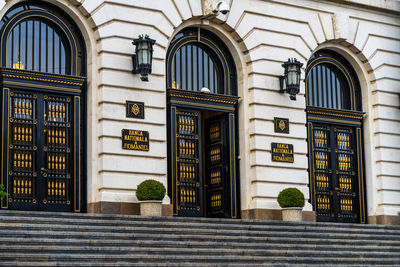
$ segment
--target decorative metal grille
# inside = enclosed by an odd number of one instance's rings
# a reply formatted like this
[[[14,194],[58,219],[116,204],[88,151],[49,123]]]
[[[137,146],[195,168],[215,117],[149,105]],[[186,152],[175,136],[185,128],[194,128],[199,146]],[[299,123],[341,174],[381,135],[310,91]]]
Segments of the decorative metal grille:
[[[10,92],[8,119],[9,152],[8,161],[8,188],[10,193],[8,201],[12,208],[19,209],[46,210],[53,210],[68,211],[72,209],[71,203],[74,195],[72,183],[76,177],[72,156],[74,142],[80,142],[74,139],[73,128],[72,98],[67,96],[52,95],[37,93],[20,92],[15,90]]]
[[[356,177],[354,166],[355,145],[353,131],[351,128],[319,125],[313,125],[313,155],[314,163],[313,167],[315,190],[315,196],[317,217],[321,220],[332,221],[330,220],[355,222],[357,220],[358,202],[356,197],[357,187],[354,181]]]
[[[70,158],[71,152],[70,135],[71,137],[71,98],[45,95],[44,98],[44,135],[45,145],[43,149],[45,162],[46,170],[43,174],[44,177],[45,193],[44,203],[66,204],[71,204],[69,188],[71,187],[71,177],[70,173],[72,165]]]
[[[332,212],[332,195],[331,197],[332,188],[331,177],[332,173],[330,163],[330,146],[331,146],[329,137],[330,133],[330,127],[321,126],[319,127],[314,127],[313,135],[314,137],[314,174],[316,186],[316,196],[317,216],[331,216]]]
[[[71,56],[67,49],[69,47],[65,42],[64,37],[58,33],[57,27],[49,23],[46,23],[38,19],[27,19],[29,20],[24,20],[14,26],[7,40],[7,68],[13,68],[31,70],[59,74],[70,74]]]
[[[199,170],[200,166],[199,139],[200,134],[199,127],[200,114],[196,112],[180,110],[176,115],[177,126],[176,137],[178,149],[177,150],[177,156],[176,161],[178,173],[178,178],[176,187],[177,199],[178,203],[177,204],[178,214],[182,215],[201,216],[201,187],[200,189],[201,178]]]
[[[36,138],[37,132],[37,122],[36,118],[37,98],[37,94],[17,93],[11,92],[9,104],[10,109],[9,116],[9,138],[10,142],[9,147],[9,183],[11,195],[9,199],[16,202],[25,203],[37,203],[37,168],[36,164],[37,150]]]
[[[337,194],[339,199],[339,217],[355,218],[356,214],[353,213],[356,209],[354,205],[358,202],[355,200],[356,194],[354,182],[355,177],[354,162],[354,150],[353,146],[354,142],[353,137],[353,133],[351,129],[335,128],[334,131],[336,143],[335,141],[336,163],[336,171],[338,182]]]
[[[224,143],[226,139],[224,127],[224,119],[221,117],[211,119],[207,128],[207,147],[208,147],[206,155],[207,159],[207,180],[208,188],[207,196],[208,208],[207,212],[209,216],[218,216],[225,217],[226,200],[229,190],[226,186],[226,172],[225,170],[226,166],[224,148],[225,148]]]
[[[182,89],[192,91],[199,91],[203,87],[207,87],[213,93],[217,93],[218,83],[218,69],[213,59],[207,51],[197,45],[188,44],[181,47],[176,53],[172,63],[173,79],[171,87],[175,89]]]

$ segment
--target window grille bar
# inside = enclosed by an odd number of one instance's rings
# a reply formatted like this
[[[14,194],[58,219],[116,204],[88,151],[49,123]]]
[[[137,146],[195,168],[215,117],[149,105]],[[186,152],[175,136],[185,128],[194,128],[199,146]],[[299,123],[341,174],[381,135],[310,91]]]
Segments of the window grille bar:
[[[322,66],[322,79],[323,88],[325,88],[325,90],[322,90],[323,103],[324,107],[328,108],[329,106],[329,95],[327,91],[327,83],[326,85],[327,79],[327,68],[324,66]]]
[[[25,26],[25,64],[24,69],[27,69],[28,67],[28,22],[26,21],[24,22]]]
[[[195,74],[194,69],[194,61],[193,63],[194,55],[194,46],[191,45],[190,48],[190,66],[192,70],[192,77],[191,81],[192,87],[192,91],[196,91],[196,88],[194,86],[194,78]]]
[[[19,31],[18,32],[18,55],[17,62],[19,63],[21,59],[21,27],[22,29],[21,24],[19,24],[18,27]]]
[[[200,90],[201,89],[200,85],[201,77],[200,78],[201,73],[200,64],[199,55],[200,51],[199,53],[199,48],[198,46],[194,46],[196,47],[196,53],[195,57],[196,61],[196,75],[197,73],[196,78],[197,78],[196,81],[196,86],[197,90]]]
[[[318,83],[318,106],[323,106],[322,91],[322,72],[321,67],[319,64],[317,70],[318,75],[318,79],[317,77]]]
[[[334,71],[331,70],[330,75],[330,79],[332,94],[332,108],[337,109],[337,101],[335,85],[335,76],[336,78]]]
[[[32,20],[32,70],[35,70],[35,53],[36,55],[35,50],[35,38],[37,37],[35,33],[35,22],[36,21]]]
[[[313,96],[313,100],[312,105],[315,106],[313,105],[317,106],[318,100],[318,94],[317,87],[318,89],[317,76],[317,68],[313,68],[313,92],[316,92],[312,94]]]
[[[342,101],[341,86],[338,78],[336,78],[337,93],[338,99],[338,108],[341,109],[342,109]]]
[[[187,45],[184,49],[186,50],[185,53],[185,59],[186,69],[185,67],[186,81],[185,79],[186,90],[190,90],[189,85],[189,77],[190,69],[189,71],[190,66],[188,65],[190,65],[188,61],[188,58],[189,50]]]
[[[180,62],[180,75],[179,79],[180,78],[179,80],[181,89],[183,89],[183,77],[182,72],[183,72],[182,57],[182,51],[181,49],[179,54]]]
[[[219,93],[218,91],[217,80],[217,72],[215,68],[214,70],[214,85],[215,91]],[[228,94],[228,92],[225,92],[225,94]]]
[[[10,66],[8,67],[12,68],[12,66],[14,59],[14,29],[11,33],[11,55]]]
[[[202,62],[202,86],[200,87],[204,87],[205,85],[205,71],[204,56],[204,50],[202,50],[202,60],[201,58]]]
[[[46,34],[45,50],[46,52],[45,54],[46,58],[45,56],[46,68],[46,72],[48,72],[48,66],[49,68],[48,64],[49,66],[48,61],[48,49],[49,51],[48,44],[48,25],[46,24],[45,34]]]
[[[42,69],[42,41],[41,43],[42,37],[42,24],[43,23],[39,22],[39,43],[38,41],[39,47],[39,62],[38,71],[41,71]]]
[[[55,41],[54,37],[55,37],[54,29],[52,29],[52,47],[53,45],[52,51],[53,49],[52,53],[53,51],[52,62],[53,72],[54,74],[56,69],[55,64]]]

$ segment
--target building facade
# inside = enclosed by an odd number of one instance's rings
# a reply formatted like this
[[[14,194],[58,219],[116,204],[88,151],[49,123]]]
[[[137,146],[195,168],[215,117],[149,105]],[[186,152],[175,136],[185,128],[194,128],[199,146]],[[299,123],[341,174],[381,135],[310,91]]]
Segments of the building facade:
[[[135,193],[138,184],[147,179],[157,179],[167,187],[168,194],[163,201],[164,215],[266,219],[281,220],[280,209],[276,200],[278,193],[287,186],[301,189],[308,200],[303,213],[304,220],[365,223],[400,224],[400,5],[398,1],[361,1],[227,0],[229,12],[214,12],[217,0],[156,0],[152,1],[120,0],[62,0],[34,1],[2,0],[1,5],[2,147],[1,183],[5,185],[8,196],[1,204],[2,209],[18,209],[105,213],[138,214],[139,208]],[[151,75],[143,82],[140,74],[132,74],[132,57],[136,49],[131,41],[140,35],[148,35],[154,40]],[[280,93],[280,76],[284,74],[282,64],[290,57],[302,63],[299,94]]]

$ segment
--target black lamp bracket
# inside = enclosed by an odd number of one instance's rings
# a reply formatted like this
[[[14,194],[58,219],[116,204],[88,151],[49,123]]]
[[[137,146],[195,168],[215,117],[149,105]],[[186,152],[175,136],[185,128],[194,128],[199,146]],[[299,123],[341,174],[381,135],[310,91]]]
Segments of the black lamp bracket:
[[[279,76],[280,88],[280,93],[283,93],[287,91],[284,89],[285,77],[286,76],[283,75]]]
[[[133,54],[132,57],[133,66],[132,73],[135,74],[139,74],[139,72],[137,68],[137,59],[136,54]]]

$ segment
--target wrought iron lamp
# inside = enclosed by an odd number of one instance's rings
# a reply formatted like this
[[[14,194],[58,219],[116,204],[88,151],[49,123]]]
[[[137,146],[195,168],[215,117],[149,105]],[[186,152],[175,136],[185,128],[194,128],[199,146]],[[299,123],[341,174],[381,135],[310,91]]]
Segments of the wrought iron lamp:
[[[282,93],[286,92],[290,95],[290,99],[292,100],[296,100],[296,94],[298,94],[300,89],[300,84],[301,68],[303,65],[303,63],[301,63],[295,58],[289,58],[288,61],[284,62],[282,65],[285,69],[284,75],[279,77],[280,79],[280,92]]]
[[[152,62],[153,46],[156,40],[150,39],[148,35],[140,35],[138,39],[134,39],[132,43],[136,46],[135,54],[132,55],[133,69],[133,74],[140,74],[141,81],[148,81],[148,74],[151,74],[152,66]]]

